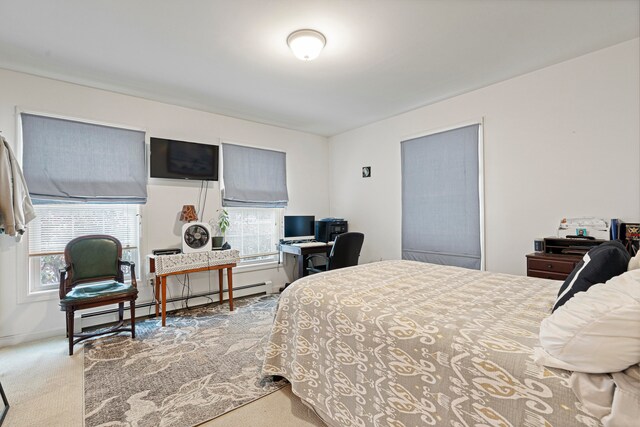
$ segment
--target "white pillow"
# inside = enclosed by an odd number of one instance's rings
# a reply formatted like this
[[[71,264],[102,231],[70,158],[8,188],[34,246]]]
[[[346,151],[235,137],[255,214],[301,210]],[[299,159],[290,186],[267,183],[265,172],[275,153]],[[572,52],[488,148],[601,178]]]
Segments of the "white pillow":
[[[579,292],[551,315],[541,322],[539,339],[543,348],[536,348],[534,354],[536,362],[546,366],[587,373],[607,373],[620,371],[640,362],[640,269],[635,269],[611,279],[604,284],[593,285],[585,292]]]
[[[628,270],[640,269],[640,251],[638,254],[630,259],[628,266]]]

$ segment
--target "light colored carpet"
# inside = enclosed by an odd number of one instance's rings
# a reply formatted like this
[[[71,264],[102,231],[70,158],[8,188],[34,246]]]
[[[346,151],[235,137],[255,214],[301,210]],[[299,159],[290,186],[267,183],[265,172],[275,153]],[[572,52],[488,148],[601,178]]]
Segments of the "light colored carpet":
[[[61,337],[0,349],[0,378],[11,406],[3,427],[29,427],[33,426],[68,427],[83,427],[83,354],[82,346],[78,345],[74,356],[67,356],[67,340]],[[291,393],[290,385],[277,391],[216,418],[201,425],[207,427],[251,426],[256,427],[325,427],[324,423],[295,396]]]
[[[18,346],[0,349],[0,378],[10,406],[5,422],[7,426],[21,427],[26,426],[83,426],[83,364],[82,351],[78,351],[74,356],[66,356],[68,349],[66,338],[39,341]]]

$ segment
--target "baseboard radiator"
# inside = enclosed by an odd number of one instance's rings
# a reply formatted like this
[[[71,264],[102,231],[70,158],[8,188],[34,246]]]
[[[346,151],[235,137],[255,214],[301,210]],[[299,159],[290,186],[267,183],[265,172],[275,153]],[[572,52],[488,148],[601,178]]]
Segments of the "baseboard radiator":
[[[201,297],[205,298],[220,294],[218,290],[212,291],[177,297],[167,299],[167,304]],[[87,313],[81,315],[81,319],[119,313],[117,308],[103,310]],[[235,292],[247,289],[255,288],[263,286],[267,286],[267,293],[269,293],[269,288],[271,285],[271,281],[263,282],[235,287],[233,287],[233,291]],[[137,304],[135,306],[136,310],[152,307],[155,307],[155,302],[153,301]],[[183,308],[170,309],[167,306],[167,312],[179,310]],[[193,307],[210,304],[211,302],[200,304],[196,304],[191,307]],[[149,317],[146,315],[140,316],[136,315],[136,318],[143,317]],[[125,308],[125,314],[127,311],[127,305]]]

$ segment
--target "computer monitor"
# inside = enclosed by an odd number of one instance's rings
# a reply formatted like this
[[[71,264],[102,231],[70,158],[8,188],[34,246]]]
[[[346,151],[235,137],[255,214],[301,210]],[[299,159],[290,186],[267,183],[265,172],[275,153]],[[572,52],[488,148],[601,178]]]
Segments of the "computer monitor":
[[[315,238],[315,216],[284,216],[284,236],[285,240],[310,240]]]

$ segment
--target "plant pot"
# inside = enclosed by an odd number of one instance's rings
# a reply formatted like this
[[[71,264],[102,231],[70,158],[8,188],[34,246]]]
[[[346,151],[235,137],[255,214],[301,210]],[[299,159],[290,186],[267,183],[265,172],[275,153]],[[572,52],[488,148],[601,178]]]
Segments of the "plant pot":
[[[214,236],[212,242],[212,244],[214,248],[221,248],[224,242],[224,236]]]

